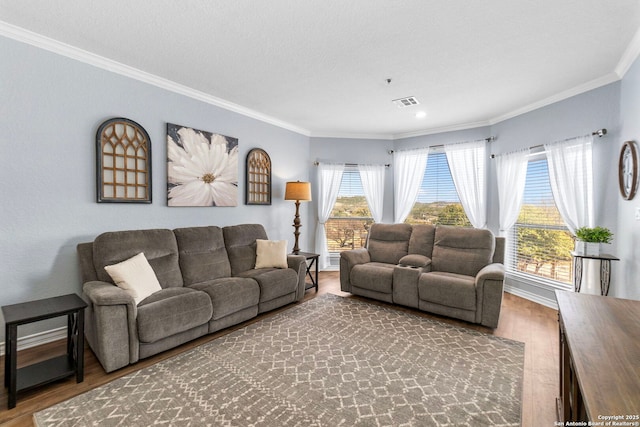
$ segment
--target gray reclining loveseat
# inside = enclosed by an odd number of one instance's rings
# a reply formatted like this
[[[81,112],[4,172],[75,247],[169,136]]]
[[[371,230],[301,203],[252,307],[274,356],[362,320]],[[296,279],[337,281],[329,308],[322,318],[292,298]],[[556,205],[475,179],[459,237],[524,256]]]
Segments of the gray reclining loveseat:
[[[367,247],[342,252],[340,262],[340,278],[342,291],[387,302],[406,306],[495,328],[498,324],[503,292],[504,270],[504,238],[496,238],[489,230],[444,226],[397,224],[373,224],[370,230]]]
[[[248,320],[259,314],[302,299],[305,291],[305,257],[296,255],[287,255],[288,268],[268,268],[254,269],[256,258],[256,239],[268,239],[264,228],[256,223],[224,227],[197,227],[172,230],[164,229],[120,231],[101,234],[93,242],[78,244],[78,249],[83,285],[83,297],[87,303],[85,333],[88,343],[106,371],[110,372],[199,337]],[[129,259],[140,252],[144,253],[162,288],[136,304],[130,294],[115,285],[104,267]]]

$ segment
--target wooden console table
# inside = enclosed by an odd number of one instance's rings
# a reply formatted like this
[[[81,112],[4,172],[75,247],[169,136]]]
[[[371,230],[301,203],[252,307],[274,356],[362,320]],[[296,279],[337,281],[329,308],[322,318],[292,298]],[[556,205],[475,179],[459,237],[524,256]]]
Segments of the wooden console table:
[[[2,309],[6,325],[5,330],[5,385],[8,389],[8,409],[16,407],[16,397],[18,392],[74,375],[78,384],[84,380],[84,311],[87,305],[78,295],[74,294],[67,295],[5,306]],[[17,369],[17,327],[21,325],[66,315],[68,317],[67,326],[67,354]]]
[[[606,422],[605,417],[622,417],[608,420],[636,423],[640,421],[640,301],[620,299],[595,295],[583,294],[555,290],[559,311],[560,337],[560,396],[557,401],[558,419],[564,423],[568,421],[597,422]]]

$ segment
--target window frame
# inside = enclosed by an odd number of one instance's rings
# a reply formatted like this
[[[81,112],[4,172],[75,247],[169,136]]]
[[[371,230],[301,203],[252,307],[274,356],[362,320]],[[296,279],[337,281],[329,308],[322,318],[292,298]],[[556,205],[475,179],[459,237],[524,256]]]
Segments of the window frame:
[[[411,224],[422,224],[419,222],[408,222],[412,217],[412,213],[417,203],[423,203],[418,200],[420,192],[433,188],[434,186],[427,187],[423,187],[429,166],[434,164],[434,160],[431,156],[442,156],[444,159],[451,183],[452,183],[457,201],[449,204],[457,204],[462,208],[467,224],[464,225],[448,224],[443,225],[450,225],[456,227],[472,227],[471,222],[470,222],[459,197],[457,189],[453,180],[447,158],[446,157],[446,153],[443,147],[431,147],[428,154],[427,164],[422,176],[419,191],[413,206],[405,222]],[[438,203],[436,201],[427,203]],[[436,183],[435,186],[440,185]]]
[[[327,221],[327,223],[333,220],[355,220],[370,221],[373,223],[373,216],[330,216]],[[359,170],[357,166],[346,165],[341,179],[344,180],[346,174],[357,174],[359,180]],[[328,243],[333,240],[328,234],[328,228],[325,223],[325,235]],[[354,235],[352,238],[352,247],[344,247],[343,251],[344,250],[356,248],[355,244],[356,238]],[[329,254],[338,254],[340,251],[333,250],[329,249]],[[370,209],[366,200],[366,197],[363,190],[362,195],[357,195],[364,197],[370,214]],[[365,240],[365,243],[368,238],[368,229],[364,228],[367,230],[367,237]],[[337,198],[341,197],[339,192]],[[335,204],[332,210],[332,213],[335,208]],[[342,181],[341,182],[341,188],[342,186]],[[362,237],[359,239],[362,240]]]
[[[523,226],[529,228],[544,229],[570,232],[565,222],[563,226],[556,225],[534,224],[522,224],[517,222],[514,225],[508,232],[506,246],[508,253],[505,253],[505,270],[506,276],[528,285],[550,290],[558,289],[561,290],[573,290],[573,273],[573,264],[571,260],[570,273],[570,284],[542,276],[524,272],[517,270],[517,258],[514,258],[517,252],[517,236],[518,228]],[[547,160],[546,153],[542,150],[530,154],[528,159],[527,168],[529,167],[529,163],[534,161]],[[519,213],[520,214],[524,205],[524,199]]]

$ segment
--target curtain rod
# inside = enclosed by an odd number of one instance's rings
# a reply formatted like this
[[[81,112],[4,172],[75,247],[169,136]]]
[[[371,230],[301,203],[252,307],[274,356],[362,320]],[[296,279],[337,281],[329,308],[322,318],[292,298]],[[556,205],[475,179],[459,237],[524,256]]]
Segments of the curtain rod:
[[[359,166],[359,164],[353,163],[344,163],[345,166],[354,167]],[[315,166],[317,166],[321,163],[317,161],[314,161],[313,164]],[[388,168],[392,165],[388,164],[385,164],[383,165]]]
[[[491,137],[483,138],[478,140],[470,141],[471,142],[479,141],[484,140],[489,143],[494,141],[498,138],[494,136],[489,136]],[[446,145],[444,144],[440,144],[438,145],[428,146],[428,148],[442,148]],[[388,150],[387,152],[388,154],[392,154],[396,151],[392,150]]]
[[[591,133],[592,136],[596,136],[596,135],[601,138],[602,137],[607,134],[607,129],[605,128],[601,128]],[[544,144],[539,144],[528,148],[531,150],[544,147]],[[496,157],[496,155],[492,153],[490,157],[492,158],[492,159]],[[566,140],[573,139],[576,137],[572,138]]]

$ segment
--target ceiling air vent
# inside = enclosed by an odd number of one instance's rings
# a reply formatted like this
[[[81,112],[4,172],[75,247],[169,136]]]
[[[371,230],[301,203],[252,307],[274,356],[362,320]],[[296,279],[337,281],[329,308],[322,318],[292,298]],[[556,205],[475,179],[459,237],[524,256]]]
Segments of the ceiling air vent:
[[[411,96],[412,97],[408,97],[396,99],[392,101],[394,104],[400,108],[403,108],[419,104],[419,102],[415,97]]]

